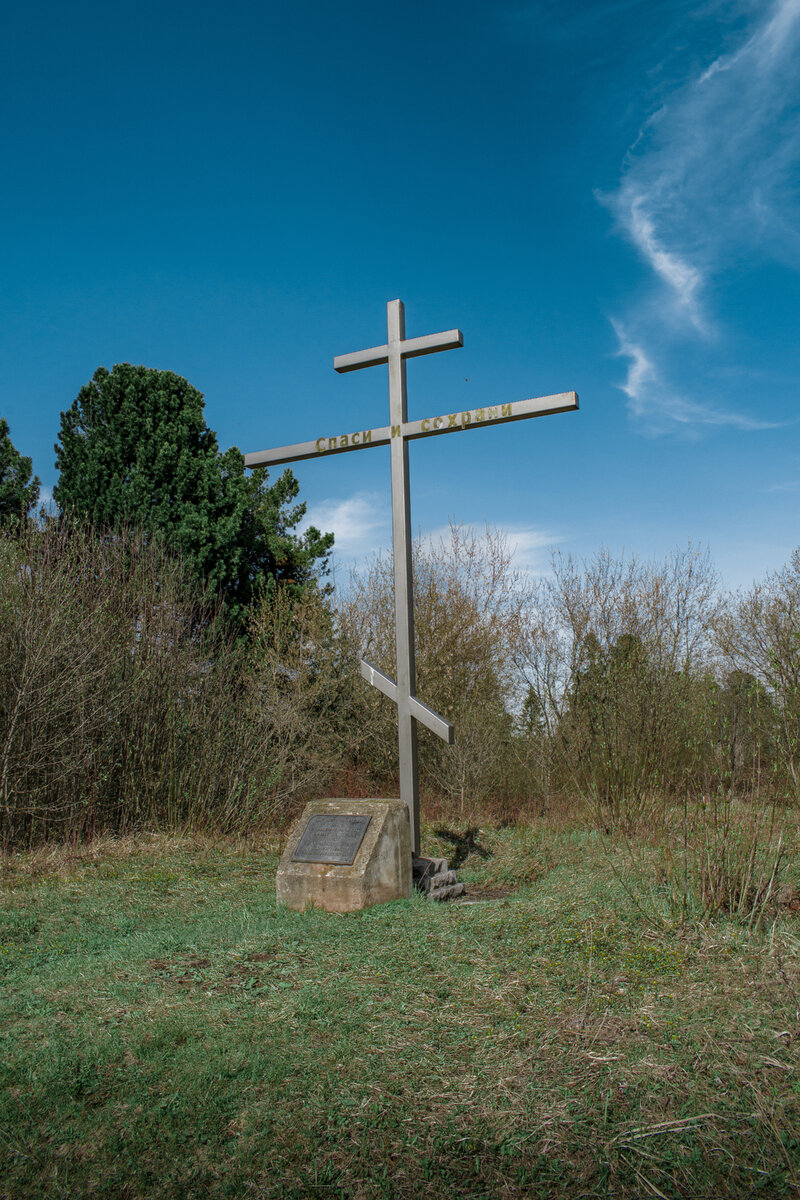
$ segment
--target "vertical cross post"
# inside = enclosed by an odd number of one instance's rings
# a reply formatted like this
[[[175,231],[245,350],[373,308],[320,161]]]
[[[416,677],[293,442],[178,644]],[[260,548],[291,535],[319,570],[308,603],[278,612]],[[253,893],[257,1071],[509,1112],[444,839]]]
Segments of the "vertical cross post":
[[[403,436],[391,438],[391,469],[394,585],[400,794],[409,809],[413,854],[420,855],[418,760],[416,720],[411,711],[411,699],[416,694],[413,590],[408,443]],[[402,428],[407,420],[406,362],[402,350],[405,334],[404,304],[398,299],[387,304],[390,425]]]
[[[416,699],[413,587],[409,476],[406,359],[463,346],[463,337],[458,329],[406,340],[403,302],[398,299],[387,303],[387,341],[385,345],[334,357],[334,370],[342,373],[382,364],[388,364],[390,415],[389,437],[391,460],[394,598],[395,602],[396,682],[362,660],[362,675],[393,699],[397,703],[400,794],[408,807],[413,855],[420,855],[420,840],[417,723],[420,719],[451,745],[453,740],[452,726]]]

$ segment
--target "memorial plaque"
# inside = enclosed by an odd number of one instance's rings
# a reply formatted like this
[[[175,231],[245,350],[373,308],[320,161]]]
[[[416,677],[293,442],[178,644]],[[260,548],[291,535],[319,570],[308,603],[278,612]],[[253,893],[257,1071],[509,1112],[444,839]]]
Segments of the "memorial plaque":
[[[309,819],[290,861],[342,865],[352,865],[372,817],[368,815],[338,814],[313,814]]]

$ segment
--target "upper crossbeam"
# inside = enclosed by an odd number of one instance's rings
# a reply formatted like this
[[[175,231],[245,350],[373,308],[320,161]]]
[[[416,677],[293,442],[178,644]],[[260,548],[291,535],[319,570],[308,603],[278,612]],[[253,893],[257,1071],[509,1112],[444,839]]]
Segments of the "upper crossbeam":
[[[444,332],[432,334],[410,339],[403,339],[396,344],[401,358],[416,357],[440,351],[463,347],[463,336],[460,330],[454,329]],[[334,369],[339,373],[344,373],[375,365],[387,364],[393,347],[388,344],[334,357]]]

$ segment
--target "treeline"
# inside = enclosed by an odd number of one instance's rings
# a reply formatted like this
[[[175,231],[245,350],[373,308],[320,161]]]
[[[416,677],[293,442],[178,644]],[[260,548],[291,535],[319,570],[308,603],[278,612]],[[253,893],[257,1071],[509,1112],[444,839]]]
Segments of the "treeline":
[[[310,795],[396,795],[396,725],[393,705],[359,678],[358,657],[394,673],[391,561],[381,558],[336,600],[314,587],[272,586],[250,606],[245,633],[224,618],[218,592],[201,588],[191,567],[157,535],[118,528],[111,534],[63,517],[9,528],[0,537],[0,839],[4,847],[151,827],[198,827],[226,832],[278,826]],[[418,696],[456,724],[457,742],[451,749],[421,730],[420,761],[425,807],[457,822],[473,822],[488,814],[509,819],[579,800],[590,803],[605,828],[624,832],[660,817],[681,797],[711,803],[725,797],[780,804],[797,800],[800,745],[800,554],[747,592],[723,595],[708,556],[690,547],[659,563],[615,559],[603,551],[586,564],[556,555],[551,573],[536,581],[515,570],[502,534],[453,528],[443,543],[420,543],[415,551]]]
[[[556,553],[549,574],[534,581],[515,570],[503,535],[488,530],[481,536],[454,526],[444,543],[416,547],[418,696],[457,725],[457,745],[450,750],[424,731],[421,740],[422,775],[428,789],[443,796],[457,814],[474,821],[487,805],[509,817],[579,797],[591,804],[604,827],[632,828],[644,819],[663,816],[664,806],[681,797],[756,796],[764,800],[795,801],[800,793],[800,550],[786,566],[745,592],[724,595],[708,554],[688,545],[660,563],[615,559],[605,550],[586,563]],[[367,659],[391,671],[393,649],[390,562],[380,560],[366,576],[356,580],[339,618]],[[371,695],[373,760],[388,763],[392,730],[383,701]]]
[[[269,820],[286,798],[318,776],[314,759],[293,754],[297,721],[305,736],[316,700],[310,683],[294,708],[287,698],[302,680],[286,630],[291,606],[293,629],[332,621],[321,600],[333,536],[311,527],[298,531],[306,506],[297,502],[298,483],[287,469],[272,483],[263,468],[246,474],[242,455],[235,446],[223,452],[204,418],[204,397],[187,380],[171,372],[121,362],[109,370],[101,366],[62,415],[55,450],[58,479],[50,506],[36,513],[41,483],[11,440],[8,423],[0,419],[0,839],[5,845],[152,824],[208,823],[223,830]],[[321,737],[316,744],[320,763],[332,754]],[[281,650],[280,666],[270,648],[271,638]]]

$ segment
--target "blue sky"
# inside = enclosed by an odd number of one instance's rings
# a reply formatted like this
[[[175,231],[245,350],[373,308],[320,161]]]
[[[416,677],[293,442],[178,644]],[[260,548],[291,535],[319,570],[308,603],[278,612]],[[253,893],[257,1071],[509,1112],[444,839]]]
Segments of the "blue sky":
[[[4,285],[0,302],[0,412],[45,485],[52,488],[59,416],[98,366],[128,361],[177,371],[205,394],[207,419],[223,445],[255,450],[388,422],[386,368],[337,376],[332,358],[385,340],[385,301],[403,298],[409,337],[459,326],[465,347],[409,363],[409,415],[413,418],[573,389],[581,396],[581,411],[415,443],[410,447],[414,528],[429,535],[451,520],[506,528],[524,566],[545,570],[551,546],[583,557],[601,547],[659,557],[688,540],[708,547],[728,586],[742,585],[784,563],[800,539],[799,351],[800,239],[800,0],[690,3],[683,0],[496,0],[274,5],[239,0],[66,6],[34,1],[7,14],[2,52]],[[312,519],[338,535],[340,569],[389,543],[389,450],[375,449],[295,466]]]

